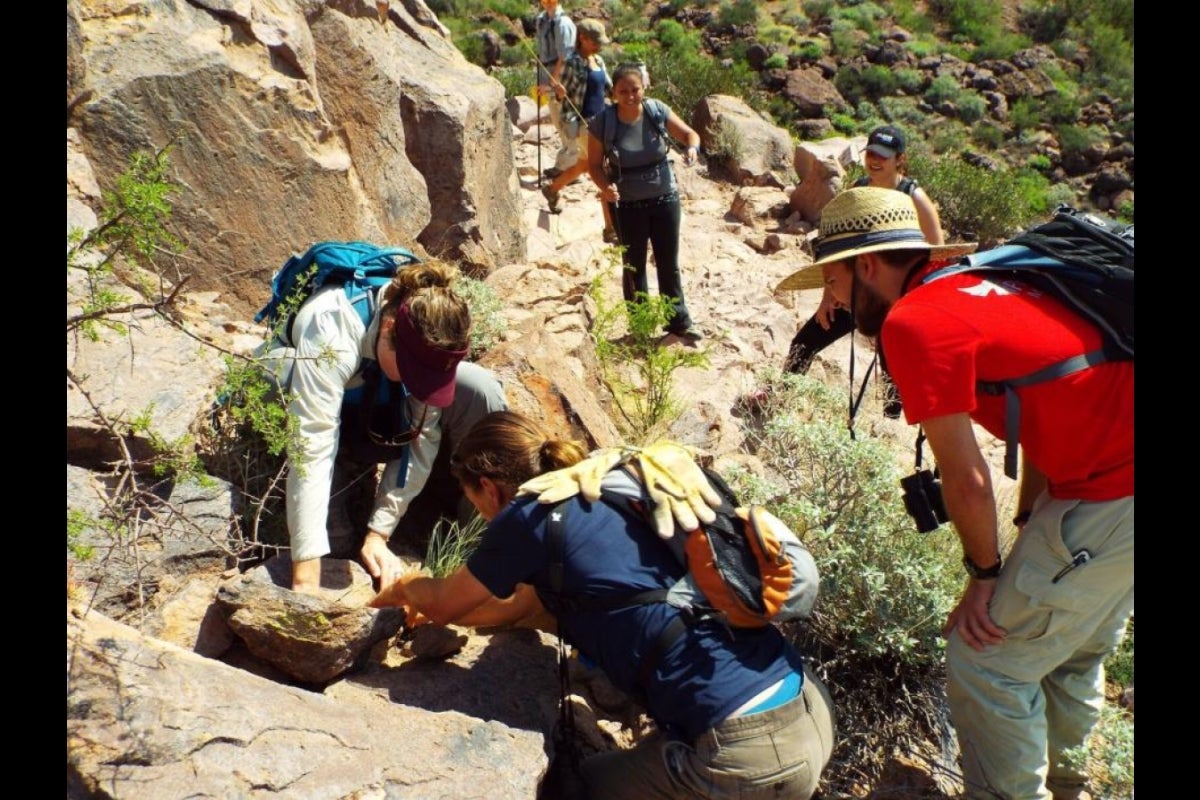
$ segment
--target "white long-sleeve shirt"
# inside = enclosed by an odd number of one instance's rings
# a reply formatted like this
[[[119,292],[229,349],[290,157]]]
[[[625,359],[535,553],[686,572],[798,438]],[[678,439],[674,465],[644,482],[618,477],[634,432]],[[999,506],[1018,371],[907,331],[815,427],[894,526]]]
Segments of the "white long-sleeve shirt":
[[[320,290],[301,307],[292,326],[293,349],[278,344],[264,356],[268,363],[274,361],[281,386],[290,387],[293,397],[288,409],[299,420],[300,458],[293,457],[287,480],[286,507],[293,561],[308,560],[330,553],[327,519],[340,427],[340,413],[344,392],[362,383],[359,373],[365,358],[374,359],[379,315],[366,327],[339,285]],[[368,528],[389,537],[412,501],[425,486],[441,443],[441,410],[409,397],[409,418],[415,421],[424,420],[421,431],[410,447],[407,462],[396,460],[388,463],[381,478]],[[402,487],[397,485],[402,465],[407,471]]]

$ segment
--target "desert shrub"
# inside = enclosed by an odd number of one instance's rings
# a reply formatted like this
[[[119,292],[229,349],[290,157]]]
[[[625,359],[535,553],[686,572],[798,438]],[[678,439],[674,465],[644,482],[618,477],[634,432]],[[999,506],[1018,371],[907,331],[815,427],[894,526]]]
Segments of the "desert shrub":
[[[880,114],[886,121],[900,124],[904,127],[916,130],[920,128],[928,119],[927,115],[918,109],[915,99],[910,97],[894,97],[881,97],[877,104]]]
[[[927,57],[936,54],[939,50],[939,45],[935,40],[922,38],[917,38],[905,43],[904,47],[915,57],[919,59]]]
[[[969,137],[969,130],[960,121],[939,118],[927,133],[926,142],[931,152],[939,154],[957,154],[966,148]]]
[[[788,59],[785,54],[776,52],[772,54],[763,62],[763,69],[783,69],[787,67]]]
[[[931,0],[928,5],[931,12],[947,25],[954,41],[980,43],[988,40],[999,32],[1001,24],[1001,5],[999,0]]]
[[[491,76],[500,82],[504,88],[506,99],[521,96],[528,96],[536,82],[533,70],[525,67],[499,67],[492,72]]]
[[[1050,158],[1043,154],[1034,154],[1029,157],[1026,165],[1030,168],[1043,172],[1048,170],[1053,166]]]
[[[797,9],[786,12],[777,20],[781,25],[792,29],[797,32],[809,30],[810,25],[810,21],[803,11]]]
[[[877,22],[887,16],[886,12],[878,5],[868,0],[856,5],[846,7],[840,10],[839,17],[852,21],[858,29],[864,32],[873,38],[878,34]]]
[[[1059,143],[1060,151],[1063,157],[1073,156],[1085,151],[1101,139],[1102,134],[1095,129],[1089,127],[1072,125],[1061,125],[1055,130]]]
[[[803,59],[809,61],[816,61],[825,56],[825,47],[821,41],[809,39],[801,43],[795,51],[798,56]]]
[[[979,240],[981,248],[989,247],[1027,226],[1037,213],[1031,206],[1029,190],[1021,184],[1022,174],[1004,169],[989,171],[956,158],[920,159],[913,158],[913,172],[939,206],[942,225],[949,237],[973,238]]]
[[[925,12],[923,8],[919,8],[914,0],[894,0],[891,4],[891,13],[896,23],[901,27],[917,35],[927,35],[934,33],[934,23],[932,18]]]
[[[455,284],[455,291],[467,302],[471,315],[470,347],[469,360],[476,360],[498,343],[507,327],[507,323],[502,315],[503,302],[491,285],[467,276],[461,276]]]
[[[662,343],[662,330],[674,311],[668,298],[639,292],[633,302],[607,303],[603,288],[611,281],[602,271],[591,283],[589,293],[597,307],[595,320],[590,331],[604,383],[610,391],[624,432],[633,443],[640,444],[659,436],[684,409],[674,392],[674,374],[679,368],[708,366],[707,351],[668,346]]]
[[[766,376],[766,384],[772,388],[760,424],[751,426],[747,436],[753,453],[763,462],[772,478],[733,477],[745,502],[764,503],[796,532],[812,552],[821,576],[821,598],[808,625],[811,632],[845,659],[886,659],[896,663],[930,666],[939,665],[944,651],[939,629],[962,587],[956,537],[947,528],[933,535],[919,534],[904,509],[899,488],[900,471],[894,456],[884,441],[868,435],[851,438],[845,424],[845,389],[834,389],[811,377],[787,374]]]
[[[756,23],[758,16],[758,3],[754,0],[725,0],[721,5],[717,15],[718,21],[722,24],[739,26]]]
[[[999,28],[995,28],[978,43],[971,55],[971,60],[977,62],[988,60],[1008,60],[1017,52],[1029,47],[1031,43],[1028,37]]]
[[[1044,119],[1041,104],[1036,98],[1022,97],[1017,99],[1009,106],[1008,120],[1016,132],[1037,129]]]
[[[896,82],[896,88],[902,90],[907,94],[913,95],[919,94],[925,86],[925,75],[919,70],[908,67],[902,67],[894,71]]]
[[[972,141],[991,150],[996,150],[1004,143],[1005,135],[1002,127],[987,120],[982,120],[973,126],[971,132]]]
[[[804,14],[811,20],[821,21],[829,19],[831,12],[836,6],[835,0],[804,0],[802,7]]]
[[[655,28],[655,35],[661,47],[667,49],[686,48],[694,52],[697,48],[694,42],[689,40],[688,30],[680,23],[670,18],[659,22]]]
[[[839,17],[832,21],[830,34],[831,52],[842,58],[850,58],[858,54],[861,46],[862,38],[857,26],[852,20]]]
[[[726,94],[743,98],[754,107],[762,101],[746,89],[756,84],[757,78],[745,63],[737,62],[727,66],[702,53],[697,35],[686,31],[675,21],[665,20],[656,28],[662,48],[646,48],[645,59],[651,78],[650,94],[666,103],[685,119],[690,117],[692,110],[699,101],[710,94]],[[671,46],[665,46],[664,35]]]
[[[852,115],[841,112],[827,112],[826,116],[835,129],[841,133],[850,136],[856,134],[858,130],[858,122]]]
[[[1134,724],[1132,718],[1124,711],[1106,703],[1101,709],[1099,721],[1084,745],[1065,754],[1066,761],[1087,774],[1093,796],[1107,798],[1133,798],[1134,780]]]
[[[924,94],[925,99],[933,106],[943,102],[949,102],[956,103],[963,91],[957,79],[949,75],[941,75],[931,80]]]
[[[962,121],[969,124],[980,121],[987,111],[987,102],[983,97],[973,91],[967,90],[962,93],[957,101],[958,115]]]
[[[1117,214],[1118,220],[1127,223],[1134,223],[1134,201],[1123,201],[1117,210]]]
[[[756,37],[759,42],[766,44],[774,44],[784,46],[790,46],[798,40],[798,34],[794,29],[786,25],[770,24],[759,24],[756,30]]]
[[[880,65],[871,65],[861,69],[853,65],[846,64],[840,67],[834,78],[834,85],[845,99],[854,106],[865,99],[875,100],[888,95],[894,94],[897,83],[897,79],[891,69]]]

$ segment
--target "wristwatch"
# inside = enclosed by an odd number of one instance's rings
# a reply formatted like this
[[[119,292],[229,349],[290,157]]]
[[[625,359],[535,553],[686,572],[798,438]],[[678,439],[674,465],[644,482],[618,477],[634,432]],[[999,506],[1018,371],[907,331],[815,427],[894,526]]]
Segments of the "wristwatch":
[[[968,556],[964,555],[963,560],[963,564],[965,569],[972,578],[983,580],[989,580],[997,578],[1000,574],[1003,562],[999,555],[994,565],[987,568],[982,568],[978,565]]]

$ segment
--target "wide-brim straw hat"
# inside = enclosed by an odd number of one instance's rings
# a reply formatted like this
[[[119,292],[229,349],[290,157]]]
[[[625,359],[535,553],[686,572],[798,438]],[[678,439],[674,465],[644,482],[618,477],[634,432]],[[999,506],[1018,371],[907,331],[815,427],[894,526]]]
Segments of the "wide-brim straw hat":
[[[847,190],[834,197],[822,210],[818,236],[814,243],[816,260],[786,278],[777,286],[776,291],[818,288],[824,286],[823,266],[865,253],[907,249],[929,251],[931,259],[946,260],[974,252],[977,243],[931,245],[925,240],[912,199],[904,192],[876,187],[860,187]]]

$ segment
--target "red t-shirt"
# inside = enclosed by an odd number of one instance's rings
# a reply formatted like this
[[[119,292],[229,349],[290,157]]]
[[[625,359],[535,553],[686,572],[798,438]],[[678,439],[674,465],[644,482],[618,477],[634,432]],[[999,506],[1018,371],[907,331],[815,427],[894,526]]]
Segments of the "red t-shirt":
[[[966,413],[995,436],[1004,439],[1005,397],[976,394],[976,380],[995,381],[1025,376],[1058,361],[1098,349],[1103,341],[1095,327],[1051,296],[1018,282],[992,283],[972,274],[960,274],[913,287],[893,305],[884,322],[880,340],[909,424],[954,413]],[[1019,440],[1027,458],[1048,477],[1050,494],[1059,499],[1110,500],[1134,494],[1133,361],[1104,363],[1071,375],[1019,389],[1021,416]]]

